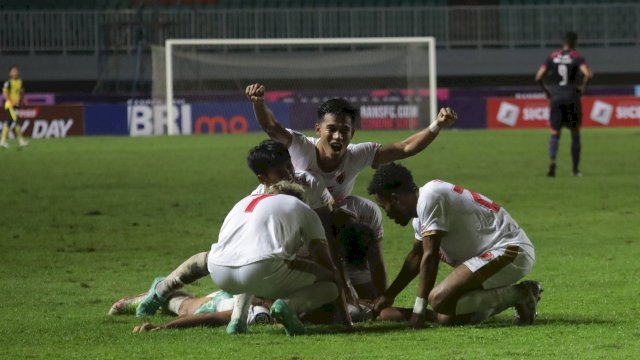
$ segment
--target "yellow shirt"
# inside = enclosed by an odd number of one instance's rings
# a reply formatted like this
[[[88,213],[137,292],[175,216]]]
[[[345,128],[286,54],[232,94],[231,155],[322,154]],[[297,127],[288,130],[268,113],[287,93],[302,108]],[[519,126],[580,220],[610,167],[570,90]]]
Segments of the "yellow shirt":
[[[17,105],[20,103],[21,97],[23,91],[22,84],[22,79],[9,79],[4,83],[3,90],[3,94],[6,98],[6,94],[8,93],[8,97],[13,103]]]

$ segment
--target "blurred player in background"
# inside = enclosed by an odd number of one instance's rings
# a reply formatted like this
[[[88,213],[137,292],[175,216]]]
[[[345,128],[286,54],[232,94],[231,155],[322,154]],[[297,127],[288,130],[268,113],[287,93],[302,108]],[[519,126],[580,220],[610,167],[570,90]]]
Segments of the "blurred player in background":
[[[517,313],[517,323],[524,325],[532,324],[535,319],[537,303],[542,289],[537,282],[527,281],[515,284],[531,271],[535,260],[534,248],[526,234],[504,208],[482,195],[440,180],[430,181],[421,188],[417,187],[409,170],[399,164],[391,163],[382,166],[376,171],[368,189],[390,218],[403,227],[412,221],[415,234],[414,244],[394,282],[374,303],[375,311],[379,312],[392,305],[396,297],[415,277],[419,276],[418,292],[409,325],[414,328],[421,328],[427,320],[432,321],[433,314],[427,311],[427,301],[436,314],[436,322],[447,324],[476,323],[515,305]],[[440,260],[454,267],[453,271],[435,286]]]
[[[0,147],[8,148],[9,146],[7,140],[12,125],[19,142],[19,146],[23,147],[28,145],[28,142],[24,139],[21,127],[21,121],[16,110],[21,106],[28,105],[24,94],[24,90],[18,67],[14,65],[9,69],[9,79],[4,83],[2,92],[5,101],[4,108],[10,118],[4,125],[0,141]]]
[[[358,217],[368,218],[369,224],[382,224],[381,214],[370,200],[351,194],[358,174],[364,169],[370,166],[375,168],[381,164],[413,156],[425,149],[436,137],[440,129],[452,125],[458,117],[450,107],[441,109],[436,119],[431,125],[402,141],[386,145],[370,142],[351,144],[359,118],[359,110],[344,99],[330,99],[319,106],[315,130],[317,138],[307,137],[296,131],[284,128],[264,102],[265,87],[260,84],[250,84],[244,92],[252,104],[258,123],[271,139],[287,146],[295,169],[310,172],[322,180],[334,199],[337,214],[343,210],[353,213]],[[387,282],[381,248],[381,241],[378,241],[378,259],[370,262],[374,284],[377,289],[386,289]],[[337,260],[336,246],[330,238],[330,252],[338,265],[344,284],[348,284],[347,275]],[[382,229],[380,225],[378,239],[382,240]],[[348,297],[349,289],[344,288],[345,293]]]
[[[550,127],[551,133],[549,147],[550,165],[547,173],[548,177],[555,177],[556,171],[556,159],[559,143],[561,128],[565,125],[571,132],[572,140],[571,151],[574,176],[582,176],[579,167],[581,149],[580,136],[580,128],[582,120],[582,112],[580,98],[586,92],[587,84],[592,77],[592,73],[582,55],[576,51],[577,37],[576,32],[567,32],[563,37],[562,49],[553,52],[540,67],[534,79],[542,86],[546,96],[550,101]],[[548,74],[550,85],[544,81]]]

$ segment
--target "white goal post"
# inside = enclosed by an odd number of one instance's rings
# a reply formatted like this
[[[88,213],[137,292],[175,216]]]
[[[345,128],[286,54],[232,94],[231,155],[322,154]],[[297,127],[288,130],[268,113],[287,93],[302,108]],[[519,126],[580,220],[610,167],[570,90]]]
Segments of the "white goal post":
[[[165,43],[166,99],[167,119],[174,119],[173,98],[173,67],[172,54],[174,47],[181,46],[232,46],[251,45],[260,46],[281,45],[285,46],[306,45],[365,45],[402,44],[427,44],[428,51],[429,101],[430,121],[434,121],[437,114],[437,95],[435,37],[387,37],[363,38],[300,38],[278,39],[167,39]],[[177,134],[174,121],[170,120],[166,122],[168,136]]]

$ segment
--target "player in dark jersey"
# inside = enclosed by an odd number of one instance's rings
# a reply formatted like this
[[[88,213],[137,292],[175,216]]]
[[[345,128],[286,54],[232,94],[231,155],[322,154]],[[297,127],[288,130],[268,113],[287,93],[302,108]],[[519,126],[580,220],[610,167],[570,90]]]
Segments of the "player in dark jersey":
[[[562,125],[571,130],[572,140],[571,150],[574,176],[582,176],[579,166],[581,148],[580,139],[580,129],[582,118],[582,113],[580,99],[581,95],[585,93],[588,81],[592,78],[592,74],[583,56],[575,50],[577,41],[577,33],[568,31],[564,36],[562,49],[553,52],[539,68],[535,79],[542,87],[546,95],[550,100],[550,127],[551,133],[549,145],[550,164],[547,176],[555,177],[556,167],[556,158]],[[543,81],[548,74],[548,82]]]

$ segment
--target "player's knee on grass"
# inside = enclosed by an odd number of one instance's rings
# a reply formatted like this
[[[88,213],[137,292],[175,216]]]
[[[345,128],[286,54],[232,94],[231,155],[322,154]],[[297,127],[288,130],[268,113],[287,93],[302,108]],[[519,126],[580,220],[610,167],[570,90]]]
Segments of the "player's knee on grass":
[[[428,297],[428,301],[433,310],[438,313],[443,314],[451,315],[455,314],[456,304],[459,296],[455,296],[443,286],[436,286],[430,293]]]

